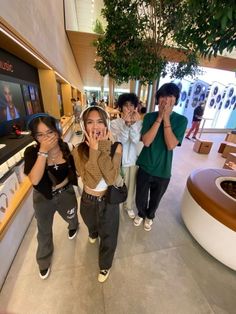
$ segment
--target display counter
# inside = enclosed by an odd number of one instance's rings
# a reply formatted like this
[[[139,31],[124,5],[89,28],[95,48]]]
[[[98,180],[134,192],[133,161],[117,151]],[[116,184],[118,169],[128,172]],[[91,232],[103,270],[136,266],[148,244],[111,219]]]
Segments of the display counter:
[[[32,137],[29,135],[23,135],[21,136],[23,137],[19,138],[8,136],[0,137],[0,144],[4,144],[7,145],[0,149],[0,165],[2,164],[9,159],[18,152],[32,142]]]
[[[66,142],[68,142],[70,139],[73,133],[74,120],[74,116],[62,116],[60,120],[62,127],[62,132],[63,140]]]

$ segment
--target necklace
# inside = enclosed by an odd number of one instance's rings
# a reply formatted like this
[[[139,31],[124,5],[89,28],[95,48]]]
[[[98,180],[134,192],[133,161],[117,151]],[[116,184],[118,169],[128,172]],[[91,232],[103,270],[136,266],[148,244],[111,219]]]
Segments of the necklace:
[[[56,158],[51,158],[52,162],[54,163],[54,167],[52,167],[56,170],[58,170],[59,167],[56,162]]]
[[[60,154],[59,151],[57,155],[49,156],[49,158],[52,162],[54,165],[54,167],[53,168],[57,171],[59,167],[56,161],[57,161],[58,157],[60,157]]]

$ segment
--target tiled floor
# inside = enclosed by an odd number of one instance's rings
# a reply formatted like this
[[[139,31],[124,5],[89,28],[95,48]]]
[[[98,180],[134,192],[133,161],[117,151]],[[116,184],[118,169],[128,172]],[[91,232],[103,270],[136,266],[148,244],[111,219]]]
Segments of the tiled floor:
[[[181,147],[175,149],[172,180],[161,203],[151,232],[145,232],[142,226],[135,228],[127,215],[121,210],[119,239],[113,267],[109,279],[103,284],[97,283],[97,256],[98,244],[92,245],[87,242],[87,231],[81,219],[80,231],[76,239],[72,241],[67,240],[67,232],[65,223],[56,214],[54,225],[54,238],[55,248],[51,276],[43,282],[39,277],[35,260],[36,240],[36,224],[33,220],[18,252],[0,295],[0,312],[15,313],[43,313],[58,314],[76,313],[96,314],[100,313],[113,314],[151,313],[158,314],[201,314],[213,313],[217,314],[236,313],[236,274],[213,258],[195,242],[183,224],[180,213],[181,199],[187,178],[193,169],[200,168],[222,168],[224,160],[217,152],[220,141],[224,139],[225,134],[203,134],[202,138],[214,140],[214,145],[209,155],[200,155],[192,151],[193,142],[184,139]]]

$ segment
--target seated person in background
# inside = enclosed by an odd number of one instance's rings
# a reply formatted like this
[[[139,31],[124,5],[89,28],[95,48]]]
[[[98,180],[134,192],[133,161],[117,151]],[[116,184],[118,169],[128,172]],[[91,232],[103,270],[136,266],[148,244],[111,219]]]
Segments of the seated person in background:
[[[199,104],[200,105],[196,107],[193,114],[192,125],[190,129],[185,137],[185,138],[190,140],[190,136],[192,132],[194,132],[192,138],[192,139],[196,139],[196,136],[199,130],[200,124],[204,113],[205,103],[203,102]]]
[[[122,170],[127,188],[128,188],[128,196],[126,201],[124,204],[124,208],[128,214],[131,219],[135,218],[134,207],[135,188],[137,168],[136,163],[138,153],[137,150],[137,145],[140,140],[140,135],[142,124],[139,113],[137,112],[138,100],[137,96],[132,93],[126,93],[119,96],[118,101],[118,106],[121,111],[121,118],[118,118],[111,121],[111,131],[114,137],[117,141],[122,143],[123,147],[122,164]]]

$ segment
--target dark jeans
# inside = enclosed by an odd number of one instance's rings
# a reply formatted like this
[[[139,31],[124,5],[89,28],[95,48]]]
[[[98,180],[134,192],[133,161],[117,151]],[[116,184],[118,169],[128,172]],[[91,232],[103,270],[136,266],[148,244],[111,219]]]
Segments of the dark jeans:
[[[33,192],[33,201],[35,213],[35,217],[37,221],[38,231],[37,238],[38,242],[38,246],[36,256],[37,262],[41,270],[46,269],[50,266],[53,252],[53,239],[52,228],[54,215],[56,210],[64,220],[69,224],[68,227],[69,230],[78,228],[77,203],[77,201],[74,190],[72,184],[68,189],[59,194],[56,195],[50,200],[44,197],[42,194],[35,190]]]
[[[99,254],[99,265],[100,269],[111,269],[113,259],[117,244],[118,231],[119,227],[119,205],[106,203],[105,196],[101,199],[95,197],[83,192],[81,198],[80,209],[81,215],[88,229],[89,235],[92,238],[100,237]]]
[[[150,175],[141,168],[139,167],[137,175],[136,190],[136,204],[138,211],[138,216],[143,218],[154,219],[156,210],[157,210],[159,203],[167,188],[170,180],[170,177],[168,179]],[[147,200],[149,196],[149,201]]]

